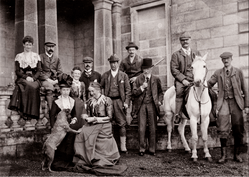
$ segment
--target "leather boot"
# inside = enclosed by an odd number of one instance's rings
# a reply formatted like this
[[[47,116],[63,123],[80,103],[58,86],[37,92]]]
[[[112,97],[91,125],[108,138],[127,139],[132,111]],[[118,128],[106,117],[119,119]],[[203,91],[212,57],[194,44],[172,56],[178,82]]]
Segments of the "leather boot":
[[[221,145],[221,159],[218,160],[218,163],[222,164],[227,162],[227,144],[226,146],[227,142],[227,139],[222,138],[220,139]]]
[[[50,112],[52,105],[52,103],[54,99],[53,94],[51,90],[48,90],[46,93],[46,99],[48,104],[49,110]]]
[[[234,148],[234,159],[233,160],[237,162],[242,163],[243,161],[241,157],[239,156],[241,151],[240,150],[240,146],[235,145]]]
[[[179,124],[181,120],[182,108],[183,102],[183,98],[176,98],[176,103],[175,114],[175,118],[174,122],[175,124]]]

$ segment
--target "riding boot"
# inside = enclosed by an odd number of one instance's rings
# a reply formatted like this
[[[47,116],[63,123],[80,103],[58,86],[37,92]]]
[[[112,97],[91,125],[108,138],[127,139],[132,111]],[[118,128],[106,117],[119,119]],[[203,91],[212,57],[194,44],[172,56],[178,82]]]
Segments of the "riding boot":
[[[227,139],[223,138],[220,138],[221,146],[221,159],[218,160],[218,163],[222,164],[226,162],[227,162],[227,144],[226,146],[227,142]]]
[[[48,104],[49,110],[50,112],[52,105],[52,103],[54,99],[53,94],[51,90],[47,90],[46,95],[46,99]]]
[[[243,161],[241,157],[239,156],[241,151],[241,149],[240,142],[242,141],[236,141],[235,139],[234,144],[234,159],[233,160],[237,162],[242,163]]]
[[[175,114],[175,118],[174,122],[175,124],[179,124],[181,120],[182,108],[183,102],[183,98],[176,98],[176,103]]]

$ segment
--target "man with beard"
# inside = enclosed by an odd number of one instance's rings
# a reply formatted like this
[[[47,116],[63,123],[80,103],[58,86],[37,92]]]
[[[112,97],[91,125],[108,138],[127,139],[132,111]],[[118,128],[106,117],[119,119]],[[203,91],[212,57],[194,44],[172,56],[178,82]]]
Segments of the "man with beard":
[[[84,70],[79,80],[79,81],[84,82],[85,86],[86,100],[88,100],[90,96],[89,90],[88,89],[90,83],[92,82],[96,82],[100,83],[101,79],[101,74],[97,72],[92,70],[93,66],[93,58],[89,57],[85,57],[83,60],[84,66]]]
[[[125,72],[128,76],[130,81],[131,91],[133,87],[133,84],[136,79],[142,72],[141,66],[142,66],[143,61],[141,57],[137,55],[138,46],[134,43],[133,42],[129,42],[128,46],[126,46],[126,49],[129,54],[126,58],[121,61],[119,68],[119,70]],[[128,117],[131,116],[133,117],[133,123],[135,123],[137,119],[135,118],[137,117],[134,113],[134,106],[133,102],[135,98],[136,97],[133,97],[131,98],[132,102],[132,109],[130,112],[130,109],[127,111]],[[131,115],[129,115],[130,113],[131,112]]]
[[[116,55],[112,55],[108,60],[110,63],[111,70],[108,71],[103,74],[101,78],[101,85],[104,90],[104,95],[111,98],[113,102],[114,115],[114,119],[115,123],[119,126],[120,141],[120,148],[121,152],[127,153],[126,144],[126,123],[127,125],[125,110],[127,109],[130,102],[131,91],[129,81],[128,75],[118,69],[118,64],[119,59]]]
[[[173,53],[170,64],[171,72],[175,80],[176,100],[175,117],[175,121],[173,121],[177,124],[179,124],[181,120],[182,109],[183,101],[185,95],[190,85],[193,80],[193,75],[191,66],[194,59],[196,55],[201,56],[199,52],[195,50],[191,49],[189,45],[191,41],[191,37],[188,33],[184,32],[184,33],[180,35],[179,39],[182,47],[181,49]]]
[[[40,80],[42,85],[45,89],[46,95],[46,101],[47,99],[49,109],[51,109],[54,95],[53,93],[55,90],[56,85],[58,85],[58,77],[59,77],[63,74],[60,59],[56,56],[54,56],[54,52],[56,44],[54,42],[48,41],[44,43],[45,49],[45,53],[41,54],[40,55],[42,66],[42,72],[40,75]]]

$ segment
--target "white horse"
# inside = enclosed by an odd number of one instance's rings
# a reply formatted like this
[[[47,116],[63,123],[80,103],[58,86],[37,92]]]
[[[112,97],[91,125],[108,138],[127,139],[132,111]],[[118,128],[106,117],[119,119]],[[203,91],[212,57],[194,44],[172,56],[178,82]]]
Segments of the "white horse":
[[[208,161],[212,162],[212,159],[207,146],[208,135],[207,133],[210,120],[209,116],[211,109],[212,105],[211,104],[211,100],[209,96],[206,79],[207,70],[205,61],[207,57],[207,53],[204,57],[196,56],[192,64],[194,79],[194,85],[190,89],[186,107],[190,120],[190,125],[192,136],[192,159],[196,162],[198,157],[196,148],[198,139],[197,128],[197,123],[199,123],[201,127],[202,138],[203,140],[205,157]],[[175,110],[175,99],[176,95],[174,85],[165,92],[164,97],[164,104],[165,114],[164,119],[167,125],[168,137],[168,142],[167,148],[170,152],[172,148],[171,145],[171,135],[173,124],[173,118]],[[185,127],[187,120],[185,116],[181,116],[183,117],[178,127],[178,129],[185,151],[191,153],[190,149],[184,135]]]

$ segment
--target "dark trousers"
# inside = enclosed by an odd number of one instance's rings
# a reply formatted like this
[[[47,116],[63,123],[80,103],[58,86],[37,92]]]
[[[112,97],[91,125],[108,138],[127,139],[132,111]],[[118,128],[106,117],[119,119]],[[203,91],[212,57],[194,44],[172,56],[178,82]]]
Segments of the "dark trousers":
[[[229,135],[231,128],[232,128],[233,135],[234,137],[234,142],[236,145],[240,145],[243,144],[244,123],[242,110],[241,110],[237,104],[235,99],[234,98],[230,99],[224,99],[223,104],[220,110],[219,109],[219,114],[217,119],[218,133],[221,139],[222,138],[227,139]]]
[[[175,85],[176,97],[176,105],[175,112],[176,114],[181,115],[183,103],[184,103],[184,99],[186,94],[188,94],[190,87],[191,86],[184,86],[181,82],[177,81],[175,81]]]
[[[149,151],[153,153],[154,153],[156,149],[156,126],[157,121],[156,108],[154,104],[155,103],[150,103],[146,104],[142,104],[138,114],[139,135],[139,150],[140,152],[144,152],[146,148],[145,136],[146,128],[146,127],[148,123],[149,133]]]

